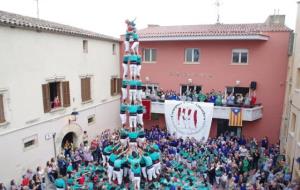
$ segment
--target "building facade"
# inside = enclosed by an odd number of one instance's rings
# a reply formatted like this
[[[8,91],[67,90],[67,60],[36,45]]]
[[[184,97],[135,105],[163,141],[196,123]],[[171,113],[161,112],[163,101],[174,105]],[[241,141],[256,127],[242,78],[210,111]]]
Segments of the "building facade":
[[[300,58],[300,38],[299,34],[300,30],[300,2],[298,2],[298,6],[295,35],[294,40],[295,44],[293,53],[290,59],[290,70],[289,75],[287,79],[288,87],[286,91],[285,104],[284,114],[282,118],[281,137],[283,143],[281,145],[281,151],[285,154],[293,173],[293,178],[300,180],[300,118]]]
[[[118,117],[119,103],[119,90],[118,86],[119,80],[119,40],[111,37],[64,25],[0,11],[0,123],[0,148],[1,152],[0,163],[0,182],[7,182],[12,179],[19,179],[28,168],[35,170],[38,165],[45,167],[47,161],[60,153],[65,142],[70,140],[76,147],[82,142],[83,131],[87,131],[90,140],[98,135],[107,128],[115,128],[120,126]]]
[[[145,85],[164,90],[174,90],[178,93],[181,93],[188,88],[205,92],[209,92],[213,89],[222,92],[231,90],[245,92],[251,92],[250,87],[251,82],[257,84],[256,91],[257,103],[261,103],[261,105],[250,109],[243,109],[243,127],[239,128],[228,127],[228,120],[230,111],[230,107],[221,107],[215,106],[213,120],[210,135],[213,137],[226,131],[233,131],[237,134],[247,137],[255,137],[259,139],[267,135],[272,143],[278,142],[279,137],[283,105],[285,90],[285,83],[288,64],[291,30],[284,25],[284,15],[272,15],[264,23],[252,24],[220,24],[185,26],[166,26],[150,25],[146,28],[138,31],[140,38],[140,49],[143,56],[142,73],[142,79],[147,82]],[[163,103],[152,103],[152,113],[156,113],[156,117],[146,123],[146,128],[155,125],[165,126]]]

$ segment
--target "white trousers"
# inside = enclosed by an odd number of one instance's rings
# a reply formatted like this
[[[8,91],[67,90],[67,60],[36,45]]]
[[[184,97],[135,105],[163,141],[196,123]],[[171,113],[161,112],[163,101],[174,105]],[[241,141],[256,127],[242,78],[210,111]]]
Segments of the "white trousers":
[[[142,167],[141,170],[142,168],[142,173],[145,179],[147,179],[146,168],[147,167]]]
[[[103,164],[106,165],[107,163],[107,156],[103,154],[102,155]]]
[[[134,151],[137,151],[137,142],[129,142],[129,148]]]
[[[157,177],[155,173],[154,167],[153,167],[149,169],[147,169],[148,180],[151,181],[152,181],[153,177],[155,180]]]
[[[154,163],[153,167],[155,171],[155,174],[159,175],[160,174],[161,166],[160,162],[159,162],[155,164]]]
[[[136,101],[137,95],[137,90],[135,89],[129,89],[129,99],[131,104],[133,99],[133,101]]]
[[[120,141],[121,145],[126,146],[128,141],[128,139],[120,139]]]
[[[133,42],[133,43],[131,47],[131,50],[136,54],[138,54],[139,47],[139,43],[140,42],[137,41]]]
[[[130,77],[131,79],[137,75],[137,68],[136,70],[137,66],[136,64],[130,64],[129,69],[130,67]]]
[[[135,129],[137,126],[137,116],[129,116],[129,121],[130,123],[129,124],[130,128],[134,127]]]
[[[113,175],[113,167],[110,165],[108,165],[108,171],[107,169],[109,183],[111,183]]]
[[[114,169],[113,174],[113,179],[114,181],[117,177],[118,185],[120,185],[122,184],[123,174],[123,170],[122,169],[119,171],[115,171]]]
[[[142,101],[142,88],[141,90],[137,90],[137,92],[136,97],[138,101]]]
[[[124,167],[123,172],[123,176],[126,177],[128,175],[129,169],[130,168]]]
[[[125,79],[128,75],[128,64],[123,64],[125,63],[122,64],[123,68],[123,79]]]
[[[143,120],[143,114],[137,114],[137,123],[141,125],[142,127],[144,125]]]
[[[122,100],[125,101],[123,100],[127,99],[128,93],[127,92],[127,88],[121,88],[122,94]]]
[[[126,124],[126,119],[127,121],[126,117],[127,119],[126,114],[120,114],[121,122],[122,125]]]
[[[142,64],[138,65],[137,66],[136,71],[136,75],[140,77],[141,65]]]
[[[135,190],[140,190],[140,185],[141,177],[133,177],[134,189]]]
[[[125,41],[124,43],[125,47],[125,52],[129,52],[130,44],[130,42],[129,41]]]

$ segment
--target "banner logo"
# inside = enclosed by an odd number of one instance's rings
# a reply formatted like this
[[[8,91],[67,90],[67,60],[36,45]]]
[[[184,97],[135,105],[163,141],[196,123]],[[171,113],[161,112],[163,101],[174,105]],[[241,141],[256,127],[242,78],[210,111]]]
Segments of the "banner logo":
[[[172,110],[171,114],[171,118],[173,126],[177,131],[186,135],[189,135],[197,133],[204,129],[206,120],[206,116],[205,112],[200,105],[196,104],[192,102],[178,102],[180,103],[176,104]]]

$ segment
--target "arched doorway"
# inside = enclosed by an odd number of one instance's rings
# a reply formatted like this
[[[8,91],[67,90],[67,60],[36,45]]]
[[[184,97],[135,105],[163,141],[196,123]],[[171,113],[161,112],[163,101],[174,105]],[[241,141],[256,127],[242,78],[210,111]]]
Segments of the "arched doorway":
[[[72,132],[67,133],[65,136],[64,135],[61,145],[62,150],[64,148],[66,143],[70,143],[74,144],[75,141],[76,143],[76,134]]]
[[[57,134],[57,137],[55,141],[56,147],[57,147],[56,150],[57,153],[62,153],[63,151],[63,146],[66,142],[68,140],[73,142],[73,146],[77,148],[82,141],[83,131],[81,127],[77,124],[76,123],[72,123],[63,127],[61,131]]]

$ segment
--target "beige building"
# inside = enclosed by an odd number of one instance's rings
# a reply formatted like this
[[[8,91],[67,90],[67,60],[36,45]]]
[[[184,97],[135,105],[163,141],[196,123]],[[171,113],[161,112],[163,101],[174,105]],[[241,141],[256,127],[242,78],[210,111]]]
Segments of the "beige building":
[[[287,160],[289,164],[292,169],[294,179],[300,179],[300,2],[298,2],[298,9],[296,27],[295,35],[294,40],[294,50],[289,62],[289,71],[287,81],[287,87],[286,92],[285,105],[283,113],[284,113],[282,122],[281,135],[281,149],[283,153],[285,153]]]
[[[105,129],[119,127],[119,76],[119,39],[60,24],[0,11],[0,153],[0,182],[8,183],[12,179],[18,180],[28,167],[34,171],[38,165],[44,167],[47,161],[62,151],[62,145],[68,140],[77,145],[82,142],[83,131],[87,131],[90,139],[101,133]]]

